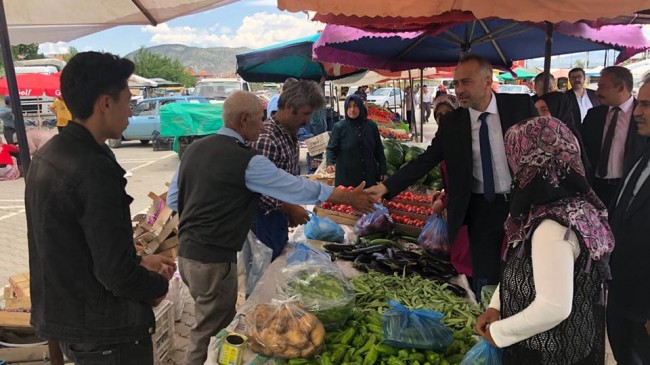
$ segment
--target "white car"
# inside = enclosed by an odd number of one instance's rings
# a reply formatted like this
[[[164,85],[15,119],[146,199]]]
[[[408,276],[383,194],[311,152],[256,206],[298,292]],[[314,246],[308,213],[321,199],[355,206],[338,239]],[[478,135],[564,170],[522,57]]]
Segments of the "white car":
[[[367,95],[367,102],[375,104],[381,106],[385,108],[396,108],[400,106],[402,102],[403,96],[403,92],[398,88],[380,88],[375,90],[371,93]]]
[[[534,95],[534,91],[531,90],[528,86],[524,85],[518,85],[502,84],[500,85],[499,86],[499,93],[514,94],[523,94]]]

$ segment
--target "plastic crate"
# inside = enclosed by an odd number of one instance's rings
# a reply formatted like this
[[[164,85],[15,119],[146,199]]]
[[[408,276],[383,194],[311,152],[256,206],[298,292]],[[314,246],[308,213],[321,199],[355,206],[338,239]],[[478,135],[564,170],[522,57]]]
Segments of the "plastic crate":
[[[160,365],[168,363],[173,351],[174,329],[174,314],[173,303],[167,300],[163,300],[158,306],[154,308],[154,312],[156,320],[156,331],[152,336],[154,355],[154,365]]]

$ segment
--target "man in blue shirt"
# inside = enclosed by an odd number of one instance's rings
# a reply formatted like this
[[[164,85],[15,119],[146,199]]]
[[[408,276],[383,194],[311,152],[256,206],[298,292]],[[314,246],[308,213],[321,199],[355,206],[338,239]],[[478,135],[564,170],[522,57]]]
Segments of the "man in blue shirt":
[[[231,322],[236,312],[235,307],[237,296],[237,252],[241,250],[253,221],[261,193],[294,204],[316,204],[326,201],[339,204],[345,204],[365,213],[373,210],[374,201],[363,189],[363,183],[353,191],[345,191],[295,176],[277,167],[268,159],[244,143],[257,140],[263,128],[263,110],[258,98],[253,93],[240,91],[228,96],[223,106],[224,127],[215,135],[206,137],[192,143],[183,156],[178,172],[177,182],[178,198],[176,206],[180,216],[179,231],[179,268],[182,278],[195,302],[196,324],[191,333],[185,365],[201,365],[205,362],[210,339]]]

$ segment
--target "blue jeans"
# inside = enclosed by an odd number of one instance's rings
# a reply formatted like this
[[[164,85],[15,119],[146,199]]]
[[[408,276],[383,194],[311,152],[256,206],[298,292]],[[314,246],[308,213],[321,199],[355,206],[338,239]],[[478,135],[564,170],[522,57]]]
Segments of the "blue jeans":
[[[253,231],[260,241],[273,250],[272,260],[275,260],[282,252],[288,240],[288,219],[285,214],[276,210],[266,215],[263,209],[258,208],[256,214]]]

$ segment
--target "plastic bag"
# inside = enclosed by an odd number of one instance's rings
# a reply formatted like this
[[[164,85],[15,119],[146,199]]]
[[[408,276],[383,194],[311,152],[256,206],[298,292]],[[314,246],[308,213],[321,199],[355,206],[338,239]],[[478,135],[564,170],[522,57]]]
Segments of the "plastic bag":
[[[492,346],[485,339],[481,338],[479,342],[467,352],[460,365],[502,365],[501,356],[501,350]]]
[[[434,253],[448,255],[450,251],[450,245],[448,241],[448,237],[447,224],[441,216],[434,214],[432,214],[427,221],[418,238],[418,245]]]
[[[295,263],[284,268],[277,277],[277,292],[284,298],[297,298],[298,303],[302,308],[318,317],[328,331],[339,328],[346,323],[353,310],[356,296],[354,289],[336,264],[328,260],[323,260],[321,256],[299,263]]]
[[[387,208],[379,204],[374,204],[376,209],[373,213],[365,214],[354,224],[354,233],[360,236],[370,235],[376,233],[389,233],[393,230],[394,226],[393,220],[390,218],[390,214]]]
[[[338,242],[340,243],[344,241],[344,230],[336,223],[329,218],[325,217],[319,217],[311,212],[310,212],[310,221],[305,226],[305,234],[308,239],[312,239],[333,242]]]
[[[313,315],[308,313],[290,301],[284,302],[273,300],[272,304],[259,304],[250,312],[246,316],[251,351],[270,357],[277,357],[289,359],[296,358],[310,358],[320,353],[325,341],[325,329],[320,321]]]
[[[251,294],[257,283],[259,281],[270,264],[272,259],[273,250],[267,246],[257,238],[253,232],[249,230],[246,242],[245,242],[239,255],[238,263],[243,266],[246,280],[246,288],[245,292],[247,297]]]
[[[327,253],[323,251],[301,242],[298,242],[292,252],[287,255],[287,265],[291,265],[297,263],[303,263],[309,261],[321,261],[330,262],[332,261],[331,256]]]
[[[434,350],[440,350],[451,344],[453,340],[452,331],[439,322],[443,318],[443,314],[430,310],[420,309],[410,310],[398,302],[390,300],[388,303],[391,308],[386,311],[382,314],[382,320],[384,339],[384,343],[390,346],[398,348],[412,348]]]

